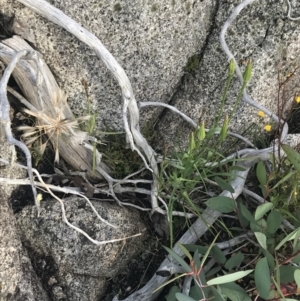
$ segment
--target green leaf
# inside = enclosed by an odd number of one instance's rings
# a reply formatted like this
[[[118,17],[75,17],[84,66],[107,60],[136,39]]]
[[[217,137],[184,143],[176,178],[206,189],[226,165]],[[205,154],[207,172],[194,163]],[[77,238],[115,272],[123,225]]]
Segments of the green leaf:
[[[229,168],[232,172],[234,170],[239,171],[243,171],[247,170],[243,167],[236,165],[234,165]]]
[[[220,265],[219,265],[215,267],[210,270],[206,273],[206,277],[209,278],[210,278],[217,273],[222,269]]]
[[[261,161],[259,161],[256,168],[256,175],[258,180],[261,185],[266,185],[267,183],[267,174],[265,166],[263,162]]]
[[[216,288],[212,287],[211,286],[211,290],[214,297],[212,300],[217,301],[225,301],[224,297],[220,294]]]
[[[292,259],[292,262],[296,264],[299,264],[300,262],[300,254],[297,255],[297,256]]]
[[[189,257],[187,258],[191,261],[193,258],[191,254],[189,252],[182,244],[178,243],[177,244],[177,245],[185,255],[187,257]]]
[[[193,257],[194,263],[197,270],[200,268],[200,263],[201,265],[200,261],[200,257],[198,251],[199,250],[196,250]]]
[[[254,276],[256,287],[259,294],[263,299],[267,299],[269,295],[269,293],[271,289],[271,281],[269,268],[268,264],[267,259],[266,257],[260,259],[257,263],[255,267]]]
[[[221,249],[217,246],[215,246],[217,245],[213,246],[212,251],[211,253],[214,258],[215,258],[218,263],[223,264],[226,262],[226,258],[224,254]]]
[[[281,225],[283,219],[282,215],[279,211],[275,210],[274,210],[270,212],[267,218],[267,231],[272,234],[273,234],[278,230]]]
[[[300,232],[300,231],[297,231],[295,234],[293,240],[294,238],[293,245],[293,250],[295,250],[296,249],[299,242]]]
[[[294,281],[294,274],[296,270],[299,270],[299,268],[294,266],[283,265],[279,267],[280,273],[280,282],[283,283],[289,283]]]
[[[300,288],[300,270],[298,269],[294,271],[294,278],[298,288]]]
[[[201,290],[198,285],[195,285],[191,287],[189,294],[190,297],[195,299],[198,300],[203,299],[202,291]]]
[[[184,244],[184,246],[187,250],[191,252],[195,252],[197,250],[200,254],[204,255],[207,252],[208,248],[207,246],[203,246],[191,244]]]
[[[179,255],[169,248],[164,246],[164,247],[173,258],[184,268],[186,272],[192,272],[192,269],[191,268]]]
[[[235,201],[231,198],[223,196],[216,196],[218,197],[214,197],[206,201],[205,204],[210,208],[214,210],[216,210],[222,213],[229,213],[235,210],[236,206],[235,205]]]
[[[244,255],[240,252],[238,252],[238,253],[234,255],[229,259],[227,261],[225,264],[225,268],[229,269],[227,270],[232,270],[234,268],[238,266],[242,263],[244,259]]]
[[[289,160],[294,166],[296,170],[300,173],[300,154],[291,147],[288,145],[282,145],[282,147],[287,156]]]
[[[260,226],[256,221],[255,223],[251,222],[250,223],[250,229],[254,232],[260,232],[261,230]]]
[[[256,223],[254,218],[250,211],[248,209],[244,204],[240,203],[239,204],[239,208],[241,212],[242,215],[250,222]]]
[[[267,259],[267,260],[270,270],[274,270],[275,268],[275,260],[273,256],[269,251],[265,250],[263,252]]]
[[[204,255],[201,261],[200,267],[201,266],[202,268],[206,260],[214,245],[219,235],[219,232],[215,237],[211,244]]]
[[[260,232],[254,232],[254,233],[256,237],[258,242],[262,248],[266,250],[267,249],[266,240],[266,235]]]
[[[251,299],[244,289],[234,283],[226,283],[228,284],[224,284],[220,285],[221,293],[228,297],[230,300],[235,301],[251,301]]]
[[[267,212],[271,210],[274,206],[272,203],[267,202],[267,203],[262,204],[258,206],[255,212],[254,216],[255,220],[258,220],[264,216]]]
[[[188,296],[181,293],[176,293],[175,295],[178,301],[198,301]]]
[[[231,192],[229,193],[234,193],[235,191],[231,185],[227,182],[221,178],[219,177],[215,177],[214,179],[215,181],[222,190],[225,190]]]
[[[180,292],[180,290],[178,286],[172,286],[172,287],[169,291],[169,293],[165,296],[166,300],[167,301],[177,301],[176,297],[175,296],[176,293]]]
[[[297,234],[298,231],[300,231],[300,227],[296,229],[286,236],[275,248],[276,251],[280,249],[282,245],[283,246],[287,241],[294,239]]]
[[[277,188],[279,186],[285,182],[292,176],[296,173],[298,172],[296,171],[294,171],[287,174],[287,175],[275,184],[272,188],[273,190]]]
[[[208,281],[207,284],[207,285],[211,285],[222,284],[235,281],[240,279],[246,276],[252,272],[254,271],[252,270],[247,270],[245,271],[241,271],[229,274],[222,276],[220,276],[214,279]]]

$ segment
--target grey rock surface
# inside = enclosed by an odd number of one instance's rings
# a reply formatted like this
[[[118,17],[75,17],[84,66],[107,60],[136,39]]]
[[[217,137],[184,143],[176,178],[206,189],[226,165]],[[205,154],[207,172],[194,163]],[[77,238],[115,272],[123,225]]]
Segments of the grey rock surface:
[[[237,0],[217,1],[206,0],[202,1],[144,1],[139,0],[129,1],[63,1],[53,0],[52,4],[60,9],[99,38],[126,71],[132,84],[138,101],[158,101],[172,104],[197,121],[205,108],[204,117],[209,121],[220,106],[220,99],[226,79],[227,59],[219,44],[219,35],[221,27],[236,5],[241,2]],[[86,95],[81,81],[82,77],[88,81],[92,110],[98,113],[98,128],[122,129],[120,88],[92,51],[79,42],[68,33],[35,14],[16,1],[2,0],[1,11],[10,14],[15,13],[16,17],[30,28],[30,39],[35,38],[35,46],[42,53],[63,89],[69,93],[69,102],[75,114],[82,115],[85,111],[87,106]],[[292,21],[287,18],[287,5],[285,0],[269,1],[255,1],[243,10],[229,30],[226,38],[230,48],[243,68],[245,63],[249,58],[253,58],[253,77],[248,89],[250,96],[259,103],[276,113],[276,94],[278,85],[277,78],[279,67],[287,73],[299,65],[300,49],[299,21]],[[162,134],[158,140],[159,144],[169,143],[186,137],[189,130],[186,124],[179,122],[179,118],[166,110],[146,108],[142,110],[142,127],[149,128],[159,117],[158,132]],[[253,122],[258,122],[257,111],[247,105],[240,104],[236,117],[232,122],[232,128],[240,132]],[[230,111],[236,99],[239,84],[236,79],[232,90],[229,94],[226,111]],[[295,15],[299,8],[299,2],[294,0],[291,4]]]
[[[15,187],[11,185],[0,185],[0,269],[0,301],[49,301],[49,299],[34,271],[26,250],[23,247],[19,236],[17,223],[10,204],[9,199],[11,193]],[[24,171],[21,170],[15,167],[5,167],[0,162],[0,177],[15,178],[24,177]],[[11,155],[11,151],[8,144],[6,143],[4,133],[0,127],[0,154],[1,158],[9,159]]]
[[[47,283],[52,295],[52,300],[62,300],[83,301],[98,300],[104,294],[106,285],[106,278],[114,277],[125,267],[127,262],[143,250],[143,240],[147,237],[145,226],[139,217],[137,212],[112,204],[96,201],[92,201],[100,216],[118,227],[118,229],[112,228],[101,222],[92,211],[90,207],[84,200],[73,197],[64,199],[67,218],[71,223],[85,231],[94,239],[101,241],[125,237],[142,232],[141,236],[124,241],[97,246],[91,243],[86,237],[70,228],[62,221],[60,204],[56,201],[41,201],[41,216],[38,220],[34,218],[35,208],[28,206],[16,215],[21,233],[23,243],[30,251],[31,256],[39,259],[38,268],[41,274],[45,275],[43,280]],[[52,270],[48,273],[50,266]]]
[[[252,58],[253,64],[252,78],[248,86],[247,91],[251,98],[271,111],[277,114],[278,73],[284,79],[300,65],[300,20],[292,21],[287,18],[287,6],[285,0],[276,1],[255,1],[244,9],[227,32],[226,39],[229,47],[243,71],[248,60]],[[199,53],[199,67],[183,77],[181,87],[172,99],[172,104],[192,118],[197,122],[203,111],[202,119],[209,125],[215,112],[220,108],[221,98],[227,78],[227,72],[228,60],[220,45],[219,38],[221,28],[232,11],[242,1],[220,1],[214,24],[214,29],[209,37],[203,53]],[[161,144],[170,144],[174,141],[181,141],[188,136],[190,129],[183,121],[179,122],[179,117],[167,111],[158,123],[158,131],[161,135],[157,141]],[[257,123],[262,129],[264,124],[270,122],[270,118],[258,119],[257,110],[242,102],[239,106],[236,115],[232,121],[231,127],[234,132],[241,132],[252,123]],[[224,111],[230,113],[237,98],[237,93],[241,85],[235,77]],[[293,97],[300,92],[296,85],[287,90],[288,102],[293,101]],[[299,11],[300,1],[291,1],[295,16]],[[299,82],[300,77],[297,73],[295,80]]]
[[[214,14],[216,1],[212,0],[196,1],[154,1],[134,0],[130,1],[90,0],[84,1],[56,0],[50,2],[99,38],[125,70],[132,84],[137,100],[148,101],[159,101],[168,102],[179,84],[189,58],[201,50],[212,25],[211,21]],[[36,41],[34,45],[44,56],[46,62],[55,75],[61,87],[69,93],[69,103],[75,114],[82,115],[88,106],[84,88],[81,82],[83,77],[88,83],[92,109],[98,113],[98,124],[102,129],[106,127],[114,129],[122,128],[121,109],[121,96],[119,86],[92,51],[64,30],[40,17],[16,1],[8,0],[1,0],[1,11],[7,14],[15,13],[16,18],[20,18],[32,31]],[[143,122],[157,117],[157,110],[147,110],[143,114]]]

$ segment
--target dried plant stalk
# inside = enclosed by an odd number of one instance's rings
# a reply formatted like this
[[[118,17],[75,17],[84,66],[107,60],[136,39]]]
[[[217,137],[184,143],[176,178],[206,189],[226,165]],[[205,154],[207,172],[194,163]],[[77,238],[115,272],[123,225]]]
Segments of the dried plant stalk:
[[[64,95],[58,86],[51,72],[42,58],[38,58],[39,62],[39,71],[33,61],[21,60],[12,74],[28,101],[36,108],[35,112],[29,109],[32,115],[36,117],[36,125],[47,133],[48,128],[49,138],[61,157],[75,170],[82,171],[86,171],[89,178],[99,179],[104,178],[98,170],[93,171],[93,158],[92,147],[87,146],[88,142],[82,143],[87,134],[76,129],[77,125],[77,121],[73,115]],[[14,53],[24,49],[33,50],[22,38],[15,36],[13,38],[5,40],[0,43],[0,59],[7,65]],[[105,170],[109,169],[101,162],[100,167]],[[97,157],[102,157],[99,153]],[[42,74],[42,80],[39,79]]]

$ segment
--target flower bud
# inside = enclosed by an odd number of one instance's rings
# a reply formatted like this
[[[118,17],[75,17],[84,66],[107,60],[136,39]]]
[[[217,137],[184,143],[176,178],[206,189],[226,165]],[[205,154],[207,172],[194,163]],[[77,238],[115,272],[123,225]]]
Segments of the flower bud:
[[[235,67],[234,59],[231,59],[229,65],[228,69],[229,75],[229,76],[233,76],[235,71],[236,65]]]
[[[252,72],[252,59],[250,58],[246,67],[245,71],[243,75],[244,83],[246,84],[250,81]]]
[[[194,150],[196,146],[194,136],[194,132],[192,132],[190,133],[189,142],[189,151],[190,151]]]
[[[220,142],[222,142],[226,139],[228,130],[229,123],[229,119],[227,114],[224,120],[222,128],[220,133],[219,140],[220,138]]]
[[[203,141],[204,140],[206,135],[204,122],[203,120],[199,129],[198,127],[197,136],[199,141]]]

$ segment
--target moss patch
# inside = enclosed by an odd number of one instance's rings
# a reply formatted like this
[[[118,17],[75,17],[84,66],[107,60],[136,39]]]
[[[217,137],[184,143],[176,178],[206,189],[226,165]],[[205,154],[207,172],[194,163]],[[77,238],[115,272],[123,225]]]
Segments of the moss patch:
[[[185,67],[185,71],[190,72],[192,72],[199,68],[200,62],[200,60],[197,54],[195,55],[194,55],[189,58]]]

